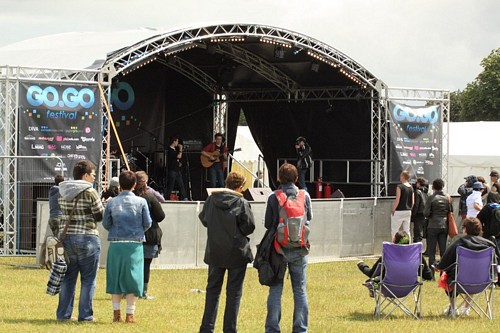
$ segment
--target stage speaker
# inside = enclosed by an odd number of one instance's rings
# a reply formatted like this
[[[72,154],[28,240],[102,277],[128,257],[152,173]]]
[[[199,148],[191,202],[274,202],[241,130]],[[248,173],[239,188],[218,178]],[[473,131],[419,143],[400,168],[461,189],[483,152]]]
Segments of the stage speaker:
[[[339,190],[341,189],[338,189],[331,194],[331,198],[345,198],[344,194]]]
[[[249,201],[263,202],[266,202],[268,197],[273,191],[269,188],[248,188],[247,190],[243,192],[243,197]]]

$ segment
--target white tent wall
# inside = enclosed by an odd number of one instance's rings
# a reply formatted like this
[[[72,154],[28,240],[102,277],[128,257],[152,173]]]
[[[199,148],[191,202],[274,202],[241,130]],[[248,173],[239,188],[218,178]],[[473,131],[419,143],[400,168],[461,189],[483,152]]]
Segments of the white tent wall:
[[[239,163],[238,163],[234,161],[232,163],[231,170],[235,171],[239,171],[243,173],[247,179],[247,182],[245,188],[252,187],[255,177],[239,164],[240,162],[255,175],[259,168],[262,172],[263,165],[265,169],[263,180],[265,184],[269,184],[267,169],[262,158],[260,160],[260,166],[259,165],[259,155],[262,156],[261,152],[254,140],[248,126],[238,126],[234,149],[241,148],[241,151],[236,151],[232,154]]]
[[[449,137],[448,182],[446,188],[448,193],[452,194],[457,194],[457,190],[460,185],[464,183],[464,178],[470,175],[481,176],[485,178],[487,183],[490,183],[489,174],[492,169],[500,170],[500,122],[457,122],[449,124]],[[444,126],[444,134],[447,130],[446,124]]]

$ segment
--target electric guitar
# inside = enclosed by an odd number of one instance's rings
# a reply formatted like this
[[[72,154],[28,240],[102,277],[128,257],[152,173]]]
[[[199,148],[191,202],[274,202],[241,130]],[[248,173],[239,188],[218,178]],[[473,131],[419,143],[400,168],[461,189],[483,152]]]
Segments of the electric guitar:
[[[200,160],[203,167],[207,168],[211,167],[214,163],[220,162],[221,160],[220,152],[217,150],[213,151],[215,152],[206,152],[211,155],[208,157],[202,154],[200,154]],[[241,151],[241,148],[238,148],[228,152],[229,153],[238,152],[236,151]]]

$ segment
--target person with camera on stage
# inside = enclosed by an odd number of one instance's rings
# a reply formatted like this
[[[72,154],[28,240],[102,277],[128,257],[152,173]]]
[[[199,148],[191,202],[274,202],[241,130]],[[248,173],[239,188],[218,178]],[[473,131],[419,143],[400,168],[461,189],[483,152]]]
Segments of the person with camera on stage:
[[[180,200],[188,200],[181,172],[183,151],[183,145],[178,136],[171,136],[169,142],[169,146],[167,152],[167,163],[168,173],[167,190],[165,194],[167,200],[170,200],[170,196],[176,184],[178,188],[180,195]]]
[[[312,155],[311,157],[312,152],[311,148],[304,137],[301,136],[296,139],[295,146],[297,157],[297,161],[296,165],[298,172],[298,176],[299,188],[307,191],[307,188],[305,180],[307,171],[309,170],[312,164]]]
[[[224,136],[220,133],[216,133],[214,137],[215,141],[205,146],[201,152],[201,155],[208,160],[208,164],[212,164],[208,168],[208,172],[210,183],[210,187],[214,188],[217,187],[224,187],[224,174],[226,167],[226,161],[228,157],[228,150],[224,143]]]

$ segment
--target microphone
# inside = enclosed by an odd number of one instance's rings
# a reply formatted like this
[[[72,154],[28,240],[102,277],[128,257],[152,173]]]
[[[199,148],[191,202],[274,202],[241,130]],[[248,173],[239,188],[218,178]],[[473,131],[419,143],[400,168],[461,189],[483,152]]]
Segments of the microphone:
[[[138,130],[142,128],[141,127],[142,121],[140,121],[137,127]]]

